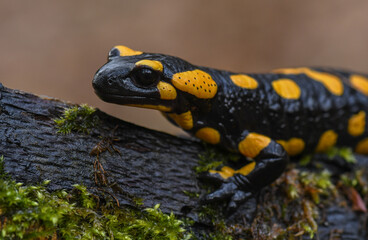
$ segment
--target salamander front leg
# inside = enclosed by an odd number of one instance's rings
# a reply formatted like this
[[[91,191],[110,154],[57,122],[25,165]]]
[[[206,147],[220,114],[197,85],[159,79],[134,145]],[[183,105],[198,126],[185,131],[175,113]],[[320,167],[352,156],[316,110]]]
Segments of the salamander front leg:
[[[259,134],[255,134],[249,133],[244,140],[239,143],[239,151],[245,156],[253,159],[255,161],[235,171],[233,175],[228,178],[221,186],[218,190],[206,196],[204,200],[207,202],[213,202],[217,201],[230,200],[228,206],[228,211],[231,212],[238,208],[239,204],[250,198],[253,194],[257,192],[263,187],[271,183],[281,175],[287,164],[289,159],[288,155],[281,145],[267,137]]]

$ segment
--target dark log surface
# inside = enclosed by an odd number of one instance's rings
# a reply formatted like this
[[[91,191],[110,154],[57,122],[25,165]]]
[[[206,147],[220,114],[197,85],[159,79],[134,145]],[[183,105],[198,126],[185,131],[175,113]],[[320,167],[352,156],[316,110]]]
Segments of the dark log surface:
[[[81,183],[89,187],[96,187],[94,175],[94,162],[96,157],[90,155],[91,150],[101,141],[101,137],[115,135],[119,140],[113,142],[113,146],[121,153],[106,151],[100,154],[99,159],[105,170],[109,185],[115,185],[114,194],[122,204],[131,202],[131,196],[144,199],[144,206],[153,206],[159,202],[163,211],[179,213],[184,206],[196,206],[196,202],[183,193],[183,191],[198,192],[196,177],[192,169],[198,162],[198,153],[202,151],[200,143],[140,127],[109,116],[101,112],[97,112],[101,122],[98,128],[92,130],[90,135],[75,132],[65,135],[57,134],[57,129],[53,119],[60,117],[65,107],[71,107],[71,104],[52,99],[38,97],[34,95],[18,91],[1,88],[0,117],[0,155],[4,155],[5,168],[15,180],[29,184],[39,183],[44,180],[51,180],[49,186],[50,190],[65,189],[71,189],[73,184]]]
[[[181,215],[189,210],[189,216],[197,221],[195,208],[199,205],[198,199],[187,196],[183,191],[194,192],[205,192],[198,187],[198,180],[193,169],[198,163],[198,154],[204,151],[203,145],[199,141],[181,138],[137,126],[112,117],[100,111],[96,112],[101,123],[88,134],[73,132],[67,135],[57,134],[57,130],[53,119],[60,117],[64,109],[72,104],[49,98],[41,97],[19,91],[6,88],[0,84],[0,155],[4,156],[5,169],[16,181],[28,184],[34,184],[47,180],[52,180],[48,186],[49,190],[66,189],[71,189],[73,184],[83,184],[90,189],[97,189],[108,192],[115,196],[121,204],[134,205],[132,196],[143,199],[144,207],[151,207],[160,202],[163,211],[168,213],[172,211],[176,214]],[[319,239],[329,239],[331,232],[337,229],[342,229],[341,239],[366,239],[367,215],[352,211],[350,207],[332,206],[325,210],[328,225],[319,225]],[[113,145],[120,153],[113,150],[104,152],[99,155],[99,159],[106,172],[107,184],[96,184],[94,163],[97,157],[90,155],[91,150],[101,141],[101,137],[113,136]],[[236,214],[227,219],[230,222],[237,221],[245,216],[247,221],[251,223],[257,207],[254,199],[242,206]],[[271,187],[266,187],[259,196],[260,200],[269,193]],[[363,162],[363,166],[367,167],[367,161]],[[282,224],[282,219],[276,221]]]

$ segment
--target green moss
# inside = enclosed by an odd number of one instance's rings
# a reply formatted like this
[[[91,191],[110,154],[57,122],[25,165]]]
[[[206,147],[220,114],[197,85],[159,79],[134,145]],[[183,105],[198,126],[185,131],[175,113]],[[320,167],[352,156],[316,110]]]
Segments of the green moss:
[[[236,235],[239,231],[238,227],[230,224],[226,224],[225,219],[221,211],[219,211],[221,207],[220,205],[214,203],[214,204],[201,205],[199,210],[198,217],[205,222],[211,221],[212,227],[212,232],[197,232],[195,239],[206,239],[211,240],[213,239],[218,240],[222,239],[227,240],[238,239]],[[244,227],[239,225],[241,229]]]
[[[182,227],[183,223],[181,220],[177,220],[174,214],[172,213],[169,215],[163,214],[159,208],[159,203],[153,208],[146,208],[147,215],[147,219],[140,219],[135,221],[129,228],[129,230],[134,230],[140,238],[138,239],[168,239],[172,240],[177,239],[190,239],[191,235],[189,234],[185,234],[186,230]]]
[[[310,154],[306,155],[305,155],[299,160],[299,164],[302,166],[306,166],[310,163],[312,159],[312,155]]]
[[[220,160],[216,161],[215,162],[216,157],[216,153],[214,149],[210,148],[207,148],[205,152],[201,154],[198,155],[199,159],[198,164],[199,165],[195,167],[195,171],[197,174],[200,173],[210,171],[208,170],[216,168],[219,166],[223,165],[223,161]]]
[[[237,154],[233,154],[228,152],[224,152],[220,150],[217,148],[205,144],[205,151],[202,153],[198,155],[199,159],[198,164],[194,169],[197,174],[204,172],[206,172],[212,169],[214,169],[225,164],[229,161],[233,161],[234,162],[239,160],[241,155]]]
[[[224,233],[220,231],[214,231],[214,232],[209,234],[207,238],[209,240],[232,240],[233,238],[232,236],[227,234],[228,233]]]
[[[262,199],[257,208],[254,218],[252,222],[236,225],[225,224],[218,205],[211,206],[209,205],[202,206],[199,218],[209,218],[213,227],[213,231],[201,237],[204,239],[236,239],[240,238],[249,239],[298,239],[304,236],[314,238],[318,230],[318,222],[320,215],[320,207],[325,206],[332,203],[337,194],[335,185],[331,182],[331,174],[327,171],[322,171],[318,173],[311,171],[302,171],[295,169],[287,170],[274,184],[263,189]]]
[[[133,203],[137,206],[142,206],[144,203],[144,199],[142,198],[137,197],[133,196],[132,199]]]
[[[198,217],[206,222],[210,221],[214,230],[210,232],[197,232],[193,239],[200,239],[229,240],[233,239],[234,234],[231,226],[226,224],[223,216],[220,210],[221,206],[217,204],[209,204],[205,205],[201,205],[198,212]],[[194,170],[198,174],[217,168],[221,166],[227,165],[228,162],[235,162],[240,159],[240,155],[222,151],[212,146],[206,144],[204,145],[205,151],[198,155],[199,159],[198,164]],[[191,192],[185,192],[186,195],[197,199],[200,195],[199,193]],[[213,191],[213,186],[202,185],[200,186],[208,192]]]
[[[312,239],[318,230],[319,209],[320,205],[324,206],[333,202],[333,198],[337,196],[337,190],[331,179],[331,174],[326,170],[320,172],[302,171],[295,169],[291,169],[283,174],[274,184],[272,196],[264,204],[262,208],[269,209],[269,212],[259,209],[262,213],[262,219],[272,219],[272,215],[275,214],[275,209],[280,209],[276,212],[284,221],[287,227],[272,228],[273,233],[272,234],[277,239],[292,238],[307,235]],[[282,200],[273,197],[281,192],[285,192],[287,196]],[[281,205],[281,209],[277,207]]]
[[[195,192],[185,191],[184,189],[183,193],[189,197],[192,198],[199,198],[200,194],[199,192]]]
[[[325,170],[319,173],[304,171],[300,173],[300,181],[302,185],[303,192],[310,196],[316,204],[320,203],[320,196],[322,195],[327,196],[332,192],[336,191],[335,187],[331,181],[331,175],[329,171]]]
[[[318,173],[309,171],[300,171],[296,169],[292,169],[283,174],[271,188],[272,194],[264,198],[265,202],[261,203],[262,207],[257,210],[257,215],[254,220],[250,225],[236,226],[236,234],[233,229],[235,227],[226,224],[218,210],[219,206],[212,207],[209,205],[202,206],[199,215],[201,219],[209,218],[215,231],[205,235],[204,239],[231,239],[240,236],[245,236],[251,238],[268,238],[273,235],[273,239],[293,239],[307,234],[312,239],[318,230],[317,220],[319,216],[318,204],[324,199],[336,195],[336,189],[334,185],[331,181],[331,174],[327,171],[322,171]],[[199,165],[196,169],[197,173],[210,170],[226,164],[229,160],[228,155],[224,154],[218,150],[207,147],[205,152],[199,156],[200,160]],[[275,215],[284,219],[285,226],[275,225],[273,220]],[[311,161],[311,154],[303,158],[305,166]],[[337,154],[347,156],[349,152],[345,150],[339,150]],[[284,198],[277,197],[280,193],[284,193]]]
[[[218,209],[216,211],[216,207],[212,205],[208,204],[206,205],[202,205],[200,206],[200,210],[198,214],[198,217],[202,219],[208,218],[210,219],[212,223],[216,223],[219,220],[221,220],[221,218],[219,214]]]
[[[10,178],[8,174],[5,170],[4,163],[4,157],[2,154],[0,157],[0,179],[10,179]]]
[[[319,162],[312,164],[313,170],[299,170],[298,167],[309,165],[313,155],[306,155],[295,166],[289,165],[287,171],[270,186],[265,187],[262,191],[262,199],[255,212],[255,216],[252,222],[242,224],[237,226],[226,224],[220,210],[226,205],[214,206],[207,205],[200,207],[199,216],[202,220],[207,219],[212,224],[213,230],[211,233],[196,233],[199,239],[236,239],[240,238],[249,239],[298,239],[304,237],[314,238],[318,231],[318,222],[320,218],[321,209],[331,204],[337,204],[341,191],[332,180],[331,173],[323,168],[318,168]],[[200,156],[199,166],[195,169],[197,173],[227,165],[229,161],[237,160],[239,157],[232,159],[228,154],[216,149],[210,147],[206,147],[204,152]],[[367,173],[362,170],[355,172],[355,176],[349,175],[345,175],[340,179],[345,185],[352,186],[363,196],[368,195]],[[344,158],[349,163],[355,163],[355,158],[350,148],[331,149],[328,154],[329,158],[333,158],[337,156]],[[205,191],[209,189],[204,186]]]
[[[58,130],[57,132],[63,134],[68,134],[74,131],[88,134],[91,128],[93,128],[97,126],[99,122],[98,116],[94,114],[96,110],[92,107],[85,104],[84,104],[70,108],[66,108],[63,113],[63,116],[57,119],[54,119],[54,121]]]
[[[94,195],[90,194],[84,186],[76,185],[72,192],[61,191],[50,193],[45,189],[46,182],[39,186],[23,186],[22,184],[7,180],[0,179],[0,233],[1,239],[13,239],[17,238],[28,239],[42,238],[81,239],[166,239],[170,240],[177,239],[188,239],[192,236],[184,229],[184,223],[176,218],[173,214],[168,215],[161,212],[158,204],[153,208],[148,208],[142,212],[125,208],[118,208],[112,201],[108,201],[103,204]]]
[[[366,169],[360,169],[351,173],[347,173],[340,176],[340,183],[345,186],[352,187],[358,191],[362,196],[367,196],[368,192],[368,173]]]
[[[351,163],[356,163],[357,161],[355,157],[351,148],[347,147],[342,147],[338,148],[336,147],[332,147],[327,153],[328,157],[331,159],[332,159],[337,156],[342,157],[346,162]]]

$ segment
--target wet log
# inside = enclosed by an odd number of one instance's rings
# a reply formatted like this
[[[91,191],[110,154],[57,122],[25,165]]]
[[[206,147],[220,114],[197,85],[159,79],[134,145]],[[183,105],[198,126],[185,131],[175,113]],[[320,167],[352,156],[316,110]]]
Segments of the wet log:
[[[160,202],[162,211],[168,213],[172,212],[180,216],[186,216],[195,220],[194,230],[199,229],[213,229],[206,221],[202,221],[198,218],[199,198],[191,197],[186,193],[199,193],[203,194],[206,190],[199,188],[199,181],[193,167],[198,166],[198,155],[205,150],[203,144],[196,140],[177,137],[164,133],[140,127],[113,117],[97,110],[95,114],[100,119],[98,125],[87,134],[73,131],[69,134],[59,134],[54,119],[59,118],[65,109],[76,105],[55,99],[37,96],[32,94],[6,88],[0,84],[0,155],[4,156],[4,164],[5,170],[14,180],[27,184],[37,184],[45,180],[51,180],[47,187],[51,191],[62,189],[71,190],[73,184],[82,184],[88,187],[91,191],[107,193],[122,205],[136,206],[137,199],[142,199],[144,207],[151,207]],[[354,211],[348,206],[331,205],[325,208],[318,234],[319,239],[328,239],[337,231],[341,239],[364,239],[367,235],[366,224],[367,214]],[[257,197],[244,204],[236,213],[225,217],[226,222],[230,224],[243,224],[247,230],[243,235],[257,237],[260,231],[267,231],[276,224],[285,227],[283,217],[275,215],[267,229],[257,216],[257,212],[263,207],[262,203],[266,201],[275,186],[268,186]],[[367,168],[368,162],[363,157],[358,168]],[[282,200],[285,195],[271,196]],[[223,206],[218,206],[221,212]]]

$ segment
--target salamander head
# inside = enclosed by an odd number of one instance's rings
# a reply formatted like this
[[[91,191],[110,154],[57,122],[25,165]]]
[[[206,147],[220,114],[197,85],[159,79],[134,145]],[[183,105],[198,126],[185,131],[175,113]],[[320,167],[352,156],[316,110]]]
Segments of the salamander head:
[[[104,101],[120,104],[157,109],[164,112],[169,112],[182,113],[190,110],[191,106],[196,106],[197,108],[203,104],[208,105],[208,99],[214,98],[217,92],[217,83],[213,80],[211,75],[200,67],[196,67],[185,61],[179,58],[161,54],[144,53],[139,51],[135,51],[124,46],[116,46],[110,51],[107,63],[98,70],[93,80],[93,86],[97,95]]]
[[[185,100],[181,96],[173,85],[171,81],[174,72],[178,71],[177,66],[190,70],[191,65],[183,60],[166,55],[158,54],[145,53],[133,50],[123,46],[116,46],[109,51],[108,62],[98,70],[93,80],[93,86],[97,95],[104,101],[120,104],[142,107],[151,108],[166,112],[175,111],[178,105],[183,108]],[[186,110],[182,108],[180,111]]]

